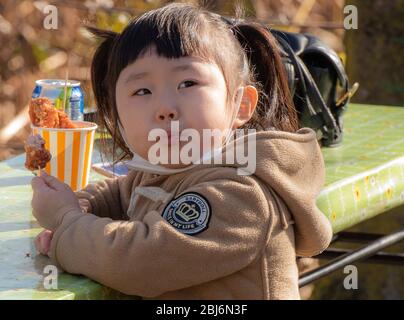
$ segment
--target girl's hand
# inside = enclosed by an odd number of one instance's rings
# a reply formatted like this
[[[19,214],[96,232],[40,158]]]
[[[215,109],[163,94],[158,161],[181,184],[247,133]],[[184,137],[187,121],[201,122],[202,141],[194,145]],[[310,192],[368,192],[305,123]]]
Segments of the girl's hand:
[[[83,198],[79,198],[78,201],[83,213],[88,213],[92,212],[91,204],[88,199]]]
[[[36,250],[43,255],[49,255],[49,253],[51,242],[53,236],[53,232],[49,230],[43,230],[42,232],[37,235],[34,242]]]
[[[53,231],[59,226],[64,216],[69,213],[74,212],[78,214],[83,214],[76,196],[68,185],[59,181],[57,178],[47,175],[45,171],[41,171],[41,176],[37,176],[32,179],[31,183],[33,190],[32,206],[33,210],[33,214],[43,228]]]

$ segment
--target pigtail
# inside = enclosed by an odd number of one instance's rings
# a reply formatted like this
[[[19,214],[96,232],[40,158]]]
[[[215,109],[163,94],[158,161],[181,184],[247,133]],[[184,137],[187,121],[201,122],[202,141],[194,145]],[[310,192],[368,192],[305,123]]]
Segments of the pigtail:
[[[97,38],[102,40],[102,41],[96,50],[93,56],[91,67],[91,81],[95,99],[97,105],[100,109],[100,113],[107,112],[113,108],[108,108],[108,91],[106,87],[106,80],[108,76],[108,68],[110,55],[114,41],[118,34],[114,32],[105,30],[98,29],[93,27],[86,27],[87,30]]]
[[[126,144],[119,131],[118,126],[119,117],[115,107],[113,105],[114,94],[110,91],[115,89],[108,86],[110,74],[109,66],[110,66],[111,53],[114,45],[119,34],[115,32],[91,27],[85,27],[89,32],[102,41],[99,45],[94,54],[91,66],[91,82],[97,109],[97,122],[100,126],[102,146],[105,154],[111,154],[109,147],[106,142],[109,139],[105,133],[107,131],[113,138],[112,152],[113,158],[113,162],[116,162],[131,154],[131,153]],[[115,160],[116,150],[119,146],[123,152]]]
[[[264,26],[254,22],[241,22],[231,27],[234,34],[244,49],[251,68],[254,74],[253,78],[260,88],[260,94],[257,107],[251,122],[259,123],[263,129],[267,129],[271,127],[281,131],[294,132],[299,129],[298,116],[291,95],[288,84],[287,77],[275,38],[270,33]]]

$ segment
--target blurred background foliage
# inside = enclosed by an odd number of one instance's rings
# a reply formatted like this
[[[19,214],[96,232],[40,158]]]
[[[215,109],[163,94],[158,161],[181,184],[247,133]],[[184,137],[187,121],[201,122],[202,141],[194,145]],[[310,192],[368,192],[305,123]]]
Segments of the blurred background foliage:
[[[64,79],[66,67],[69,69],[69,78],[81,81],[85,94],[85,106],[89,108],[94,107],[93,98],[89,81],[90,76],[89,67],[96,43],[82,27],[86,25],[91,25],[120,32],[130,19],[148,10],[159,7],[171,1],[157,0],[54,0],[42,1],[24,0],[20,1],[2,0],[0,4],[0,160],[23,152],[23,140],[30,131],[26,121],[26,109],[36,80],[44,78],[57,78]],[[309,32],[317,35],[339,52],[344,52],[342,23],[344,0],[244,0],[239,2],[244,7],[246,15],[284,30]],[[181,1],[201,4],[213,11],[229,16],[233,15],[236,1],[224,0],[219,1],[205,0],[203,1]],[[58,30],[45,30],[43,23],[46,16],[43,9],[48,5],[55,5],[58,11]]]

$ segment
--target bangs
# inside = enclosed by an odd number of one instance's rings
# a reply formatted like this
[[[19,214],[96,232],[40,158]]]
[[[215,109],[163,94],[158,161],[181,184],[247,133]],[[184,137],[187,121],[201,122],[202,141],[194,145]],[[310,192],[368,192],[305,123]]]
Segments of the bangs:
[[[198,9],[192,8],[185,6],[179,9],[177,5],[174,13],[170,12],[169,8],[164,8],[167,10],[157,10],[151,11],[134,20],[128,25],[120,36],[114,48],[112,56],[116,64],[114,69],[118,75],[127,66],[135,61],[146,53],[148,49],[155,47],[158,56],[170,59],[192,56],[196,56],[205,61],[215,62],[215,56],[213,48],[203,39],[209,39],[205,25],[206,25],[205,18]]]

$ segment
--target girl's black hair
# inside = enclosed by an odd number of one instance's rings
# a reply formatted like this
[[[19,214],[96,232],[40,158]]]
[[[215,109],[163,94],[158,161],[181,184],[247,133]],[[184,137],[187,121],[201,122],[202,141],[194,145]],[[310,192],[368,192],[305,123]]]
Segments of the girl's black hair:
[[[222,71],[226,82],[228,99],[234,99],[235,90],[241,85],[254,85],[259,91],[259,101],[253,116],[242,128],[254,128],[261,131],[270,128],[283,131],[294,132],[298,129],[298,116],[291,97],[284,68],[276,41],[267,29],[259,23],[238,21],[230,24],[220,16],[194,5],[178,3],[172,3],[163,7],[149,11],[131,21],[122,33],[118,33],[87,27],[90,32],[103,40],[95,52],[91,67],[91,79],[101,128],[105,128],[113,137],[113,157],[117,161],[132,155],[118,129],[119,117],[116,105],[115,89],[118,78],[122,70],[154,46],[158,55],[168,58],[195,56],[216,64]],[[117,146],[122,150],[115,158]]]

